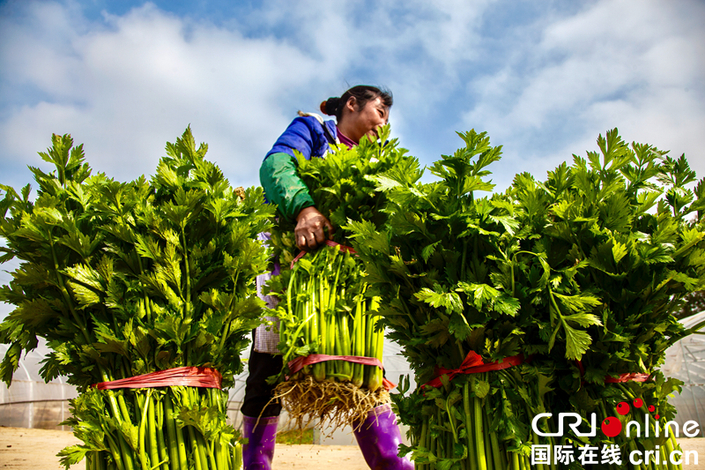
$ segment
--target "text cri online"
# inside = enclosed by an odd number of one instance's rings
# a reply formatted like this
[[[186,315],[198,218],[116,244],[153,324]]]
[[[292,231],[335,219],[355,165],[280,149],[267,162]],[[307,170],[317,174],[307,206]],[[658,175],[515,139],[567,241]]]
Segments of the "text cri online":
[[[686,421],[681,429],[678,423],[674,421],[666,422],[662,427],[658,420],[650,419],[649,415],[645,415],[643,424],[636,421],[628,421],[623,432],[627,438],[634,437],[639,438],[643,436],[647,438],[652,436],[657,438],[661,436],[668,437],[672,434],[675,438],[679,438],[681,433],[686,437],[692,438],[698,436],[700,432],[699,424],[693,420]],[[584,421],[581,415],[572,412],[558,413],[558,431],[553,433],[542,431],[539,427],[539,422],[543,419],[552,419],[553,413],[541,413],[536,415],[532,421],[532,430],[536,435],[544,437],[563,437],[566,426],[578,437],[596,437],[598,427],[596,413],[590,413],[589,430],[585,431],[579,429]],[[698,465],[698,452],[693,450],[689,451],[673,450],[669,453],[666,449],[656,445],[654,450],[632,450],[629,454],[629,462],[634,465],[648,464],[652,462],[657,464],[690,465]]]

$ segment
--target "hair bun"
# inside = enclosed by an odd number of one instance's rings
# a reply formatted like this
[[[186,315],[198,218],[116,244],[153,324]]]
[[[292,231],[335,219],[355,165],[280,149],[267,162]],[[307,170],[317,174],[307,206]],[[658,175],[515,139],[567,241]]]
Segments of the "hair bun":
[[[322,102],[320,106],[320,109],[322,113],[333,116],[336,115],[340,102],[340,97],[332,97],[327,100]]]

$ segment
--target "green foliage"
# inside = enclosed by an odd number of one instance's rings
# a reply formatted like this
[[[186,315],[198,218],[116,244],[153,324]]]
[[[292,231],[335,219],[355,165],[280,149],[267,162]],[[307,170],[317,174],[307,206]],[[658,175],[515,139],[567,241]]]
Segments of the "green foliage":
[[[0,231],[8,246],[2,248],[6,258],[15,257],[22,262],[9,286],[2,286],[0,298],[17,306],[0,327],[0,340],[11,344],[11,352],[2,363],[2,378],[9,383],[20,350],[32,350],[39,336],[45,338],[54,350],[41,371],[47,381],[61,373],[83,390],[91,384],[118,376],[129,376],[185,365],[209,365],[223,372],[227,379],[240,370],[239,353],[246,344],[248,331],[258,322],[261,306],[254,294],[254,277],[267,268],[267,254],[256,238],[256,234],[267,229],[271,208],[263,203],[262,189],[248,189],[242,200],[214,164],[204,159],[207,146],[196,147],[189,128],[175,144],[167,144],[167,157],[162,158],[151,182],[142,177],[129,183],[116,182],[102,174],[91,176],[80,146],[72,148],[71,136],[53,136],[54,146],[41,156],[57,168],[49,174],[33,169],[40,190],[34,203],[6,186]]]
[[[389,140],[389,126],[380,129],[380,141],[372,142],[364,137],[358,146],[348,149],[345,145],[333,146],[325,158],[298,159],[298,175],[308,187],[317,209],[330,220],[336,231],[331,236],[334,241],[347,247],[354,243],[342,227],[349,223],[363,223],[378,227],[383,226],[388,217],[383,210],[387,194],[379,189],[399,175],[409,178],[417,178],[421,175],[417,160],[406,155],[406,150],[398,148],[398,140]],[[293,240],[294,224],[281,218],[272,231],[272,244],[282,266],[282,273],[271,280],[269,288],[278,293],[287,292],[292,295],[280,295],[281,301],[276,314],[282,319],[282,342],[280,346],[287,354],[305,355],[311,352],[320,352],[320,341],[314,332],[310,335],[299,327],[314,311],[305,312],[304,303],[319,305],[321,285],[325,285],[330,298],[332,310],[354,315],[356,306],[362,302],[365,312],[370,301],[355,298],[367,288],[361,264],[348,255],[342,271],[334,269],[331,260],[336,258],[338,263],[343,257],[336,257],[335,250],[324,248],[326,254],[309,256],[299,259],[293,270],[289,269],[291,261],[300,253]],[[297,270],[299,274],[294,285],[291,281],[291,277]],[[350,328],[354,325],[351,317]]]
[[[298,163],[298,175],[307,186],[317,209],[328,218],[335,229],[335,233],[331,234],[332,240],[343,245],[350,245],[348,234],[339,228],[351,222],[366,221],[380,228],[386,221],[387,217],[383,210],[387,194],[380,190],[388,184],[393,183],[396,176],[402,174],[411,179],[418,179],[422,173],[419,168],[417,159],[406,155],[407,151],[398,147],[398,139],[389,139],[390,128],[387,126],[379,130],[380,141],[372,142],[363,136],[358,146],[348,149],[345,145],[331,146],[330,152],[323,158],[312,158],[308,161],[299,154]],[[299,252],[293,238],[295,222],[280,220],[272,234],[272,240],[276,255],[280,258],[281,263],[288,265]]]
[[[687,295],[684,299],[680,311],[674,314],[680,319],[689,317],[705,311],[705,291],[696,291]]]
[[[420,183],[418,175],[403,171],[389,176],[378,189],[386,194],[387,224],[380,228],[366,221],[352,222],[345,227],[365,265],[373,295],[382,296],[381,321],[388,329],[388,335],[399,343],[411,365],[418,384],[424,384],[437,375],[437,368],[457,369],[472,350],[486,362],[498,361],[524,352],[532,319],[522,306],[513,289],[511,267],[516,254],[520,250],[515,207],[505,195],[478,197],[480,191],[492,191],[493,185],[487,179],[489,165],[500,158],[501,148],[491,146],[487,134],[471,131],[460,135],[466,146],[432,165],[430,171],[441,179],[432,183]],[[510,369],[473,375],[441,376],[442,386],[436,389],[428,387],[394,396],[402,421],[411,426],[414,440],[413,459],[424,468],[467,468],[493,456],[506,461],[509,452],[519,452],[529,436],[530,411],[542,408],[539,390],[531,385],[531,375],[540,374],[537,367],[523,365]]]
[[[554,409],[610,416],[618,402],[638,398],[657,407],[659,416],[672,417],[675,411],[667,400],[667,395],[681,386],[677,380],[664,378],[657,369],[663,364],[666,349],[688,333],[675,318],[685,295],[702,289],[705,281],[705,246],[702,213],[702,181],[695,185],[695,175],[684,156],[675,160],[650,145],[624,143],[615,129],[597,139],[599,152],[588,152],[587,160],[574,155],[573,165],[560,165],[542,183],[527,174],[517,176],[507,194],[517,206],[517,221],[524,227],[521,242],[522,251],[513,274],[522,304],[532,306],[542,340],[549,336],[547,356],[542,360],[550,362],[561,376],[552,399]],[[609,384],[604,379],[630,373],[649,373],[653,379],[645,383]],[[572,305],[564,301],[566,295],[589,297],[578,319]],[[628,443],[618,436],[614,442],[622,446],[633,445],[649,449],[655,444],[665,445],[665,438]],[[544,270],[549,281],[545,289],[533,290],[530,283],[537,270]],[[576,323],[587,328],[582,332],[570,331]],[[561,341],[562,334],[573,341]],[[546,260],[540,266],[536,259]]]
[[[492,321],[500,325],[512,319],[521,324],[525,319],[518,318],[519,304],[509,285],[497,282],[502,274],[502,262],[517,246],[512,234],[518,229],[513,208],[503,196],[476,198],[475,191],[490,191],[494,185],[484,179],[489,173],[487,166],[499,159],[501,147],[491,147],[486,134],[471,132],[460,134],[466,145],[450,156],[445,156],[431,167],[431,172],[442,179],[429,184],[419,182],[419,172],[402,171],[385,175],[386,184],[377,187],[386,194],[387,203],[383,210],[390,217],[382,229],[368,221],[352,222],[345,227],[365,265],[374,293],[384,299],[383,323],[390,329],[390,336],[401,344],[419,379],[424,382],[430,379],[436,366],[456,368],[471,349],[490,360],[502,359],[507,351],[517,350],[520,335],[512,335],[497,342],[493,341]],[[492,344],[487,350],[483,350],[486,339]]]
[[[276,443],[286,445],[314,445],[314,428],[310,427],[305,429],[295,429],[278,432],[276,436]]]
[[[581,359],[589,379],[598,384],[606,373],[652,372],[662,363],[666,349],[686,333],[673,316],[677,310],[681,299],[689,293],[701,289],[705,280],[705,244],[699,208],[703,200],[689,187],[696,177],[684,157],[674,160],[651,146],[639,144],[628,146],[619,138],[616,129],[597,139],[600,152],[588,152],[588,161],[574,155],[573,166],[562,165],[550,174],[545,182],[538,183],[529,175],[518,175],[508,193],[518,206],[517,219],[527,233],[521,244],[523,250],[514,274],[515,282],[525,290],[519,294],[525,303],[550,310],[551,317],[543,321],[552,338],[570,323],[588,327],[589,336],[577,351],[566,344],[566,359]],[[546,270],[551,281],[546,289],[554,294],[548,299],[528,288],[533,272],[538,269]],[[565,294],[579,295],[587,301],[574,306],[565,302]],[[582,309],[585,316],[577,322],[576,309]],[[547,261],[538,267],[537,258]]]
[[[457,376],[436,391],[396,397],[402,420],[411,424],[417,444],[413,450],[417,463],[454,467],[459,457],[460,432],[475,436],[487,429],[510,460],[525,457],[530,437],[522,428],[540,410],[591,412],[625,398],[626,388],[605,384],[605,377],[631,373],[652,373],[659,384],[628,384],[633,394],[657,405],[663,417],[673,411],[660,390],[674,390],[676,381],[660,379],[657,371],[668,347],[687,334],[673,316],[685,294],[703,289],[705,271],[702,212],[705,183],[697,182],[684,157],[675,160],[649,145],[624,143],[615,129],[598,138],[598,152],[588,152],[587,159],[575,156],[572,165],[562,163],[541,182],[528,174],[519,174],[506,192],[478,198],[474,192],[492,190],[487,166],[499,158],[500,147],[491,147],[486,134],[473,131],[460,135],[466,146],[430,166],[438,182],[420,184],[418,175],[387,174],[376,189],[386,193],[388,221],[383,228],[362,220],[345,227],[364,261],[373,294],[382,296],[381,320],[409,360],[419,385],[436,376],[438,367],[457,370],[470,350],[480,355],[486,363],[521,353],[532,358],[531,363],[509,369],[517,378],[510,383],[508,370],[488,373],[489,378],[475,379]],[[439,403],[467,390],[471,397],[456,417]],[[492,422],[477,424],[473,408],[478,401],[484,409],[496,409]],[[490,384],[489,391],[470,384],[474,379]],[[540,388],[530,388],[531,377],[539,378]],[[465,451],[472,455],[474,443],[469,439]],[[493,462],[498,469],[508,462]]]
[[[141,419],[141,412],[118,408],[112,392],[100,394],[114,404],[112,417],[97,421],[94,415],[104,416],[90,390],[91,384],[182,366],[209,366],[221,372],[226,387],[232,384],[233,376],[241,370],[240,352],[246,347],[250,330],[259,323],[263,303],[256,297],[254,279],[267,268],[268,254],[255,235],[268,229],[273,209],[265,203],[261,188],[234,191],[218,167],[205,159],[207,145],[196,146],[190,128],[173,144],[169,143],[151,181],[141,177],[125,184],[101,174],[92,175],[81,146],[73,147],[71,136],[53,136],[53,147],[40,156],[56,168],[50,174],[31,167],[39,188],[35,201],[29,200],[29,185],[19,193],[3,185],[4,197],[0,203],[0,235],[6,240],[2,260],[17,258],[21,263],[9,285],[0,287],[0,299],[17,307],[0,325],[0,341],[11,345],[0,366],[1,378],[9,384],[22,352],[35,349],[39,337],[46,339],[52,351],[40,371],[46,381],[62,374],[84,394],[74,405],[81,422],[77,432],[87,439],[99,424],[105,433],[116,432],[109,423],[113,420],[124,428]],[[80,448],[66,453],[67,464],[83,456]],[[188,406],[177,399],[174,405],[183,412]],[[203,410],[199,416],[209,416],[212,411]]]

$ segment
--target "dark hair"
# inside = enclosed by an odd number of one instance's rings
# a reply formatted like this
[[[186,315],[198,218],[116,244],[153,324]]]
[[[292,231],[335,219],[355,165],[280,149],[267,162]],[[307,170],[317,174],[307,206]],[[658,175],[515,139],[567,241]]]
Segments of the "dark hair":
[[[320,104],[320,111],[327,115],[334,115],[339,122],[341,118],[343,110],[350,97],[354,97],[356,102],[360,109],[364,107],[368,101],[373,100],[379,97],[384,105],[389,108],[393,103],[393,97],[391,91],[368,85],[360,85],[352,87],[348,90],[340,97],[332,97]]]

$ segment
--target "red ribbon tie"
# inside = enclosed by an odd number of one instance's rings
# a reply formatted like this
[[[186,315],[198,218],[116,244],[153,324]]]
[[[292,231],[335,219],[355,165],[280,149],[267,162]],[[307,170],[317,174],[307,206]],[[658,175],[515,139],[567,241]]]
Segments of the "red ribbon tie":
[[[98,383],[93,386],[100,390],[123,389],[154,388],[172,386],[185,386],[203,388],[221,388],[222,376],[217,370],[207,367],[192,367],[186,366],[159,371],[127,378]]]
[[[436,377],[423,385],[437,388],[442,385],[441,377],[446,374],[450,382],[456,375],[463,374],[472,374],[506,369],[524,363],[524,358],[522,354],[504,358],[502,360],[485,364],[480,355],[471,350],[458,369],[446,369],[439,366],[436,370]]]

